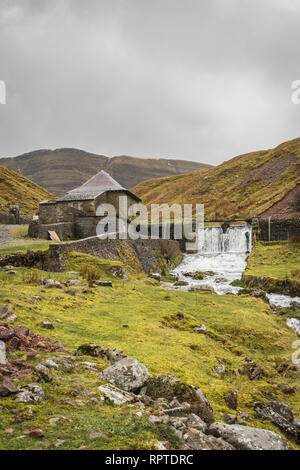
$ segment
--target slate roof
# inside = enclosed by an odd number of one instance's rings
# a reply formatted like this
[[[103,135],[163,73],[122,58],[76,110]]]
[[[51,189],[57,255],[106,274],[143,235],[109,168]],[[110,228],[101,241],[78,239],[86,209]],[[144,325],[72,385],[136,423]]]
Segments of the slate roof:
[[[106,172],[102,170],[91,178],[86,182],[80,186],[66,193],[67,194],[56,201],[69,201],[88,200],[92,200],[104,193],[108,191],[125,191],[129,195],[138,201],[141,201],[138,197],[123,187],[116,181]]]

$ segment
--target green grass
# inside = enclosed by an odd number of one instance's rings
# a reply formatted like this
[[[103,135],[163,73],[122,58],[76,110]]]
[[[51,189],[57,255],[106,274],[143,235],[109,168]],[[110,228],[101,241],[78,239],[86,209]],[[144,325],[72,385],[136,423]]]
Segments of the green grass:
[[[277,279],[283,279],[287,278],[299,280],[299,273],[293,276],[293,272],[299,270],[300,252],[300,244],[294,244],[287,242],[274,243],[260,242],[256,242],[249,258],[247,268],[244,275],[262,276]]]
[[[263,392],[271,393],[289,404],[298,418],[300,413],[300,391],[288,396],[282,394],[276,387],[281,384],[295,385],[299,372],[289,371],[284,378],[275,369],[278,364],[285,363],[291,364],[292,344],[297,336],[285,325],[285,319],[275,315],[264,301],[247,296],[220,296],[210,293],[168,292],[158,287],[147,285],[142,277],[135,280],[133,272],[129,281],[113,279],[113,288],[97,287],[83,294],[81,286],[76,288],[76,296],[67,295],[66,289],[50,289],[43,293],[37,283],[29,282],[32,270],[19,268],[17,277],[9,277],[0,269],[0,304],[10,302],[18,317],[18,324],[26,325],[33,331],[64,342],[67,348],[73,352],[83,343],[94,343],[123,349],[126,354],[136,358],[147,366],[151,374],[169,373],[190,384],[201,387],[213,406],[217,420],[222,420],[224,413],[230,412],[224,401],[224,396],[228,391],[238,390],[239,410],[248,412],[253,419],[251,425],[279,431],[272,425],[256,418],[251,405],[253,401],[262,399]],[[26,429],[40,427],[45,431],[45,440],[53,444],[58,436],[67,442],[60,448],[77,448],[82,445],[92,448],[151,448],[152,439],[158,438],[158,430],[152,427],[142,418],[138,418],[131,408],[102,405],[96,408],[89,404],[84,407],[67,407],[60,403],[62,398],[69,396],[69,389],[74,383],[83,384],[97,393],[98,380],[91,374],[76,368],[74,373],[59,374],[66,382],[60,386],[46,385],[47,398],[45,402],[34,407],[34,415],[31,421],[11,425],[13,417],[9,411],[9,407],[15,407],[11,399],[1,398],[0,404],[4,405],[0,427],[1,431],[12,426],[15,430],[13,434],[0,434],[0,448],[40,448],[43,444],[28,437],[16,441],[15,436],[23,434]],[[242,359],[249,357],[266,370],[263,380],[251,381],[243,371]],[[48,417],[62,415],[74,420],[71,427],[60,426],[54,431],[47,421]],[[91,429],[110,431],[113,437],[107,440],[90,441],[87,437]],[[108,268],[116,262],[89,257],[89,263],[94,262],[102,272],[103,278],[110,276]],[[80,268],[80,263],[86,262],[86,256],[71,253],[68,267]],[[225,375],[218,375],[214,369],[218,364],[216,357],[226,364]],[[208,332],[205,336],[193,333],[193,327],[205,324]],[[47,331],[39,326],[44,319],[55,323],[55,329]],[[66,280],[67,274],[39,273],[43,276]],[[40,295],[43,299],[34,305],[31,300],[34,295]],[[87,402],[86,393],[82,393],[83,399]],[[85,359],[94,362],[94,358]]]
[[[8,239],[0,244],[0,256],[16,253],[18,251],[24,253],[28,250],[34,251],[43,250],[43,251],[49,249],[50,241],[42,239],[34,239],[28,237],[28,225],[21,226],[17,226],[11,229],[8,236]]]
[[[19,238],[21,239],[9,240],[0,244],[0,256],[16,253],[18,251],[24,253],[28,250],[34,251],[43,250],[43,251],[48,249],[51,242],[41,239],[23,239]]]

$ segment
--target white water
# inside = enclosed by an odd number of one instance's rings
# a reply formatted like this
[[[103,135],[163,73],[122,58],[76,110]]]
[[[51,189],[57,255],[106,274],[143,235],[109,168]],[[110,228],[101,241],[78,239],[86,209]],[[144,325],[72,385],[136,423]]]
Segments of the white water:
[[[230,226],[224,233],[220,226],[205,227],[203,232],[198,235],[203,238],[203,243],[197,254],[186,255],[183,261],[173,272],[180,280],[188,282],[188,286],[184,287],[185,291],[191,288],[208,289],[212,289],[218,294],[225,294],[229,293],[236,294],[240,288],[231,286],[230,283],[235,280],[241,279],[242,274],[246,267],[246,260],[248,255],[251,250],[252,240],[252,226],[248,225]],[[202,280],[195,280],[191,277],[185,275],[185,273],[192,273],[199,271],[205,272],[210,271],[214,275],[208,275]]]
[[[300,306],[300,297],[292,297],[285,295],[278,294],[272,293],[266,293],[267,296],[271,305],[278,307],[282,307],[283,308],[291,306],[292,303],[299,304]]]

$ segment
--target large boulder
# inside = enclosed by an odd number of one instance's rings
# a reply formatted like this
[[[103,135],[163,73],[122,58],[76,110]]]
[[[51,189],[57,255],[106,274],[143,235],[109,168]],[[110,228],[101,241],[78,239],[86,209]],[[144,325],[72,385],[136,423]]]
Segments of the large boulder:
[[[135,395],[131,393],[123,391],[116,387],[112,385],[108,384],[98,387],[99,392],[100,391],[104,395],[107,400],[116,405],[119,405],[130,402],[135,401]]]
[[[231,425],[220,423],[213,423],[209,428],[209,433],[216,437],[221,438],[233,446],[238,450],[289,450],[291,449],[287,441],[276,433],[268,430],[240,425]]]
[[[115,349],[94,344],[82,344],[77,350],[75,354],[78,355],[86,355],[94,357],[99,357],[106,360],[112,364],[116,363],[118,361],[127,357],[125,353],[120,349],[115,348]]]
[[[292,412],[290,408],[284,403],[277,400],[270,400],[269,404],[263,403],[256,403],[254,406],[256,413],[259,418],[267,420],[271,422],[286,434],[290,438],[296,441],[300,440],[300,432],[294,424],[294,417]]]
[[[229,450],[236,450],[232,445],[225,441],[221,438],[217,438],[211,435],[207,435],[200,431],[196,429],[191,429],[183,436],[184,442],[182,450],[222,450],[228,451]]]
[[[142,388],[145,383],[149,377],[149,373],[145,365],[139,362],[133,358],[128,357],[117,362],[113,365],[107,368],[100,374],[100,378],[125,391],[132,392],[137,391]]]
[[[191,408],[190,407],[191,412],[201,417],[208,425],[214,421],[214,414],[211,406],[205,395],[201,389],[188,385],[180,381],[171,375],[160,374],[150,378],[146,385],[145,393],[153,399],[164,398],[171,401],[175,396],[180,403],[186,402],[190,404]]]

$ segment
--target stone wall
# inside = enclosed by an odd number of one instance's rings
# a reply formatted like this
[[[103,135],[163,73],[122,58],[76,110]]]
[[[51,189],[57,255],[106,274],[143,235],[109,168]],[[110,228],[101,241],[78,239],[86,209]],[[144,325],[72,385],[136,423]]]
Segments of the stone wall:
[[[162,260],[169,261],[166,250],[162,250],[161,240],[119,240],[121,239],[111,240],[105,239],[101,240],[97,237],[91,237],[82,240],[50,245],[49,250],[45,252],[40,251],[36,252],[29,251],[25,254],[20,253],[8,255],[0,257],[0,266],[12,265],[18,267],[25,267],[42,269],[46,271],[61,272],[66,269],[67,256],[69,251],[73,251],[85,253],[101,258],[124,261],[130,265],[136,264],[135,260],[138,261],[140,267],[147,273],[160,271]],[[170,252],[179,252],[179,245],[177,241],[168,241],[170,248]]]
[[[56,246],[66,246],[66,249],[73,251],[86,253],[97,257],[115,260],[124,260],[130,264],[130,260],[126,259],[126,255],[131,256],[133,250],[137,257],[144,271],[148,273],[156,271],[160,271],[160,262],[163,257],[168,261],[167,256],[162,249],[162,241],[149,239],[144,240],[140,239],[136,240],[104,239],[100,239],[97,237],[91,237],[81,240],[69,242],[63,245],[51,245],[52,250]],[[175,241],[166,241],[170,246],[169,252],[180,252],[179,242]]]
[[[40,251],[34,252],[28,251],[25,254],[21,253],[11,254],[5,255],[0,257],[0,267],[9,266],[19,267],[34,268],[40,269],[45,271],[60,272],[65,270],[67,250],[63,247],[60,251],[55,244],[55,248],[56,249],[52,250],[52,245],[48,251]]]
[[[0,213],[0,224],[10,225],[21,224],[25,224],[29,223],[29,218],[18,216],[17,218],[15,214],[7,213]]]
[[[48,231],[55,231],[61,240],[68,240],[74,238],[74,223],[70,222],[59,223],[47,224],[40,224],[33,222],[29,226],[28,232],[29,236],[33,238],[50,239]]]
[[[300,236],[300,217],[296,217],[292,218],[280,218],[282,219],[271,218],[271,241],[282,241],[291,239],[294,236]],[[257,236],[257,239],[265,241],[269,240],[269,219],[259,219],[258,226],[259,228]]]

